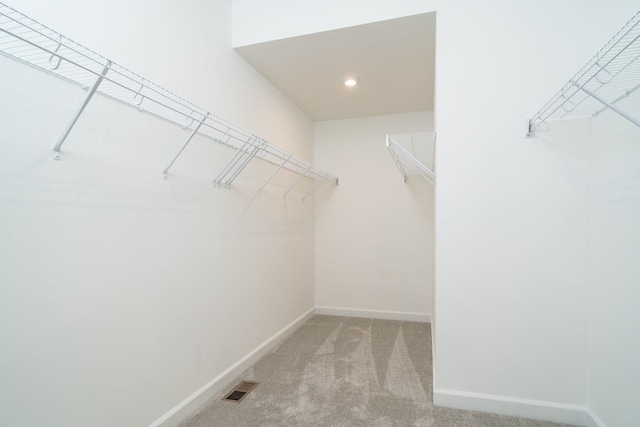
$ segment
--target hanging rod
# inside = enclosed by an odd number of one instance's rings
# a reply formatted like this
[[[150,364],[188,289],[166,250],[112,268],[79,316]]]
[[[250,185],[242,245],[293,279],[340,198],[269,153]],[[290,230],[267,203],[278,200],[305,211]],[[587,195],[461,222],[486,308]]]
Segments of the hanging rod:
[[[625,98],[640,88],[640,11],[621,28],[587,64],[528,121],[527,136],[531,135],[537,128],[544,129],[547,120],[573,116],[590,115],[596,116],[606,109],[610,109],[640,127],[640,120],[627,113],[615,105],[619,101]]]
[[[285,169],[312,180],[328,181],[338,185],[338,178],[324,171],[259,137],[215,115],[101,55],[0,2],[0,53],[40,69],[88,90],[87,96],[54,148],[54,158],[60,161],[62,144],[94,93],[97,92],[190,130],[190,134],[163,172],[165,179],[170,169],[196,134],[204,135],[217,142],[238,150],[236,154],[246,148],[247,141],[259,148],[252,151],[249,160],[243,153],[241,162],[224,181],[214,183],[229,186],[254,157],[269,162],[281,169]]]
[[[407,182],[407,176],[411,175],[415,175],[419,176],[434,186],[436,185],[436,174],[419,161],[405,149],[388,135],[386,136],[386,145],[395,163],[402,175],[404,182]],[[434,138],[434,145],[435,143],[435,136]]]

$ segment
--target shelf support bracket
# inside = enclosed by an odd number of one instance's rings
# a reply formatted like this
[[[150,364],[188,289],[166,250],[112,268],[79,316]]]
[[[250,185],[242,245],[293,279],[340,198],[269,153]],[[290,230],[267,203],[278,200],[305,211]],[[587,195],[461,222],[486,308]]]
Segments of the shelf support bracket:
[[[56,160],[60,160],[62,159],[60,150],[67,137],[82,113],[95,93],[99,86],[102,81],[111,67],[111,61],[108,61],[103,70],[89,91],[85,99],[79,108],[74,117],[64,130],[63,134],[56,144],[53,150],[53,158]]]
[[[586,93],[590,96],[606,106],[615,112],[633,123],[640,128],[640,121],[635,118],[612,104],[606,101],[591,91],[579,85],[574,82],[571,82],[578,88]]]
[[[257,194],[260,194],[262,191],[276,175],[286,164],[292,156],[292,154],[290,154],[287,158],[283,160],[283,161],[276,170],[263,184],[258,191]]]
[[[323,179],[318,179],[318,182],[314,185],[312,189],[305,194],[302,199],[303,201],[317,189],[323,181]]]
[[[192,131],[182,146],[175,155],[168,165],[163,171],[163,175],[164,179],[167,179],[169,170],[190,142],[195,135],[199,130],[200,128],[209,117],[209,113],[207,113],[201,121],[197,125]]]
[[[285,192],[283,197],[286,198],[287,194],[291,191],[292,191],[295,186],[305,177],[308,172],[312,167],[312,165],[310,165],[304,172],[289,188],[286,192]]]
[[[250,154],[236,169],[233,173],[231,177],[225,182],[225,186],[230,186],[233,182],[257,154],[260,150],[260,144],[257,144],[253,150]]]
[[[218,186],[222,185],[222,180],[229,175],[240,161],[244,155],[249,153],[249,161],[256,154],[259,147],[257,139],[254,135],[251,135],[237,151],[227,163],[222,170],[214,180],[213,183]],[[252,146],[254,149],[250,154],[249,152]],[[246,167],[246,160],[240,165],[244,164]],[[224,185],[229,185],[229,180]]]
[[[406,183],[407,181],[406,173],[399,159],[398,154],[396,151],[395,144],[397,143],[387,136],[387,147],[391,155],[403,178],[403,182]]]
[[[258,195],[260,195],[262,191],[276,175],[286,164],[293,155],[289,153],[289,156],[285,159],[283,161],[276,170],[263,184],[260,188],[254,195],[245,209],[245,213],[252,204]]]

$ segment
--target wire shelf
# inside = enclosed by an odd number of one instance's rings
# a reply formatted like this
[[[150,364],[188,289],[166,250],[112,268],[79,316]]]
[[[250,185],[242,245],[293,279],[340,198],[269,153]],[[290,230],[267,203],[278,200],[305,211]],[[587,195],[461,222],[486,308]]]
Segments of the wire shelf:
[[[402,175],[404,182],[406,182],[408,176],[418,176],[434,186],[436,185],[436,176],[434,172],[427,167],[411,154],[390,136],[387,134],[386,141],[386,145],[395,163]],[[434,152],[435,150],[435,135],[434,137]]]
[[[237,150],[225,168],[214,180],[214,185],[229,186],[253,158],[259,158],[278,166],[278,170],[286,169],[309,179],[338,183],[338,178],[324,171],[259,137],[219,117],[99,54],[0,2],[0,53],[50,73],[86,89],[90,89],[87,98],[54,149],[54,158],[60,159],[60,147],[77,119],[95,91],[193,131],[190,136],[163,172],[166,177],[169,170],[196,133],[203,135]]]
[[[528,136],[537,129],[546,130],[546,121],[550,119],[560,119],[565,117],[597,115],[608,107],[640,127],[640,121],[616,107],[616,103],[640,88],[640,10],[634,17],[630,19],[578,73],[528,121]]]

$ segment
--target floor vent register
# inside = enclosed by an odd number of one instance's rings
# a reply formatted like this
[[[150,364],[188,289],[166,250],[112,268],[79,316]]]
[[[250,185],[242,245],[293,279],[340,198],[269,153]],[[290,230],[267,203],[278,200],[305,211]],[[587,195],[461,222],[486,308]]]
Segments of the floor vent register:
[[[222,398],[222,400],[239,403],[252,391],[259,385],[259,382],[247,381],[242,381],[237,385],[228,393]]]

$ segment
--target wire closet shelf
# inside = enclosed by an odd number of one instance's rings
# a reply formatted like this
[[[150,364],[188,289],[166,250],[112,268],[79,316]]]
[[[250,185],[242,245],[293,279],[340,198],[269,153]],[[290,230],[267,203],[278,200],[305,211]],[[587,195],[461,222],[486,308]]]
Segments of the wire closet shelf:
[[[387,134],[386,141],[386,145],[391,155],[403,178],[404,182],[407,182],[407,177],[411,175],[418,176],[434,186],[436,185],[436,174],[432,171],[411,154],[397,142]],[[434,134],[434,152],[435,150],[435,140],[436,138]]]
[[[536,129],[547,130],[546,121],[550,119],[560,119],[566,117],[578,116],[597,115],[606,109],[610,109],[640,127],[640,120],[614,105],[640,88],[640,10],[604,46],[571,80],[528,121],[527,136],[531,135]]]
[[[219,186],[230,186],[243,170],[255,157],[276,165],[277,170],[262,187],[267,185],[279,170],[286,169],[301,176],[289,189],[287,193],[303,178],[317,181],[316,186],[323,182],[338,184],[338,178],[324,171],[259,137],[244,130],[116,63],[0,2],[0,53],[6,56],[38,68],[66,80],[87,90],[86,98],[54,147],[54,158],[60,161],[62,144],[96,91],[104,95],[191,130],[189,136],[163,171],[165,179],[169,170],[195,135],[201,134],[236,150],[226,165],[214,179],[213,183]]]

